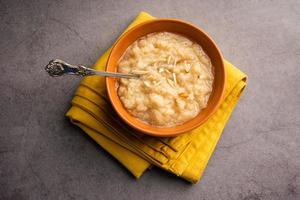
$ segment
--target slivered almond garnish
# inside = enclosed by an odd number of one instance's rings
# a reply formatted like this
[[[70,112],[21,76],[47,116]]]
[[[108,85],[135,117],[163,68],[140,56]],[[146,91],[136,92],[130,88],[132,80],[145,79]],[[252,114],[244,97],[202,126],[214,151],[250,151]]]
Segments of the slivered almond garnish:
[[[185,61],[184,60],[185,70],[187,73],[190,71],[191,67],[191,65]]]
[[[164,70],[168,73],[172,73],[167,69]]]
[[[164,70],[164,68],[159,68],[158,71],[160,73],[162,73]]]
[[[172,73],[174,83],[176,84],[174,85],[177,85],[176,74],[174,73]]]
[[[172,56],[170,54],[167,59],[167,64],[170,64]]]
[[[156,78],[151,74],[149,75],[147,75],[147,79],[154,80]]]
[[[150,83],[148,81],[144,81],[144,83],[147,87],[151,87]]]
[[[176,66],[177,62],[177,58],[175,58],[173,64],[173,66]]]
[[[161,84],[163,82],[161,81],[157,81],[159,82],[155,82],[154,85],[157,86]]]
[[[179,96],[182,97],[187,98],[189,95],[187,93],[183,92],[184,93],[179,93]]]
[[[172,87],[176,87],[175,86],[174,82],[170,79],[167,79],[168,84]]]
[[[143,75],[149,73],[149,71],[139,70],[132,70],[133,75],[134,74]]]

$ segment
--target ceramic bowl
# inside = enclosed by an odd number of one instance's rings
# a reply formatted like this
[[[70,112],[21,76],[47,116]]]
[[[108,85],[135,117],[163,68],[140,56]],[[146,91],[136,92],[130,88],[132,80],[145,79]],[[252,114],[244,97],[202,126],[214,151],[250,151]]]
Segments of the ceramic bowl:
[[[156,19],[142,23],[129,30],[120,37],[113,47],[109,56],[107,63],[106,71],[113,72],[117,72],[117,65],[118,61],[128,47],[135,41],[141,37],[154,32],[161,32],[166,31],[180,34],[199,44],[210,58],[213,66],[214,78],[213,89],[208,102],[207,107],[202,110],[196,117],[180,125],[172,127],[157,127],[145,123],[131,115],[122,104],[118,96],[116,86],[117,78],[106,78],[106,85],[109,98],[113,107],[120,117],[128,124],[137,130],[146,134],[154,136],[163,137],[175,136],[176,135],[187,132],[201,125],[214,113],[220,104],[224,94],[226,78],[226,74],[222,55],[218,47],[208,34],[199,28],[187,22],[175,19]]]

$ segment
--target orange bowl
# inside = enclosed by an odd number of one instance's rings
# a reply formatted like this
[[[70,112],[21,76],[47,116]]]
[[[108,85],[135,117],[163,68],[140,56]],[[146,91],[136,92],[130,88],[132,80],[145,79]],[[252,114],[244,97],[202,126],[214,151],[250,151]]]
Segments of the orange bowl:
[[[138,25],[123,34],[115,44],[112,49],[107,62],[106,71],[111,72],[117,72],[117,67],[118,61],[128,47],[135,41],[141,37],[154,32],[161,32],[166,31],[180,34],[199,44],[210,58],[213,66],[214,74],[213,90],[208,101],[207,107],[202,110],[196,117],[180,125],[172,127],[157,127],[144,123],[130,114],[122,104],[118,96],[116,86],[117,79],[106,77],[106,85],[109,98],[115,110],[122,119],[128,124],[137,130],[149,135],[161,137],[174,136],[191,130],[201,125],[214,113],[220,104],[224,94],[225,87],[226,75],[222,54],[213,40],[203,31],[199,28],[189,23],[175,19],[156,19],[154,20],[148,21]]]

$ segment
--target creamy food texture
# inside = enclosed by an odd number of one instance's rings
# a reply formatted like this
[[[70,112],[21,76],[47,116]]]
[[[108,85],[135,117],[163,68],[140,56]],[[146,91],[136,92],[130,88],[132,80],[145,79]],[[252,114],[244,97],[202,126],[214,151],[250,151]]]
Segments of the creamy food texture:
[[[125,53],[120,59],[118,63],[118,71],[122,73],[129,73],[140,74],[142,78],[136,79],[120,79],[117,90],[118,94],[125,108],[135,117],[149,124],[156,126],[169,127],[181,124],[197,116],[201,110],[206,107],[210,95],[212,91],[213,79],[213,68],[210,59],[203,50],[200,45],[181,35],[167,32],[152,33],[140,38],[128,47]]]

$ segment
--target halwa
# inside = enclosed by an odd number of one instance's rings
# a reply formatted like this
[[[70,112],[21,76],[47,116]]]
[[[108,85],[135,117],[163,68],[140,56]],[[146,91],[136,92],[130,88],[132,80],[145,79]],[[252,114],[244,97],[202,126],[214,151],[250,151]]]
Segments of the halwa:
[[[128,110],[130,114],[146,123],[156,126],[169,127],[179,125],[197,116],[202,109],[206,107],[209,98],[212,91],[214,77],[213,74],[213,67],[210,59],[203,50],[200,45],[181,35],[168,32],[152,33],[140,38],[128,47],[118,63],[118,72],[125,73],[141,74],[140,78],[136,79],[127,79],[123,78],[119,80],[117,88],[118,95],[124,107]]]

